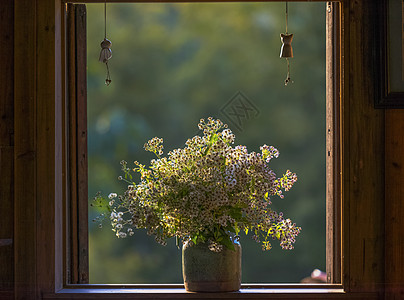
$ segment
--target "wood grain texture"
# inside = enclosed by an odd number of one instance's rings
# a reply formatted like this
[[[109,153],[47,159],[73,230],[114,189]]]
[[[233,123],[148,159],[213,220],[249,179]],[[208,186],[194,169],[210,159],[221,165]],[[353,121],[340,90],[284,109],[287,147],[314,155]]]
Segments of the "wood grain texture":
[[[61,142],[57,139],[60,135],[60,121],[55,118],[57,105],[61,100],[60,82],[62,77],[55,74],[55,70],[61,68],[57,63],[61,53],[56,54],[56,47],[61,47],[57,43],[56,35],[55,16],[57,16],[55,1],[46,0],[38,1],[15,1],[15,83],[14,87],[15,101],[15,175],[15,253],[15,299],[39,299],[42,293],[55,291],[57,265],[55,256],[56,240],[60,241],[61,237],[55,238],[55,229],[61,220],[55,221],[56,208],[55,204],[60,196],[61,192],[61,162],[57,158],[61,157]]]
[[[37,239],[36,221],[37,215],[36,204],[37,200],[36,195],[37,188],[36,179],[37,175],[36,168],[36,128],[37,124],[36,103],[36,88],[37,84],[36,67],[36,45],[35,41],[36,35],[35,31],[36,25],[36,1],[28,0],[15,1],[15,21],[14,36],[15,40],[14,59],[14,70],[15,74],[14,81],[14,130],[15,134],[14,173],[14,193],[15,197],[14,212],[15,219],[14,226],[14,245],[15,299],[36,299],[40,297],[37,288],[37,269],[36,245]]]
[[[5,300],[13,300],[14,298],[14,292],[12,291],[0,291],[0,299]]]
[[[55,143],[54,147],[55,159],[55,164],[54,175],[55,179],[54,192],[54,201],[55,208],[54,213],[55,219],[55,223],[53,227],[55,240],[54,249],[55,260],[54,270],[55,270],[52,289],[55,291],[61,290],[66,282],[65,277],[65,256],[66,232],[63,220],[66,213],[66,151],[65,143],[66,135],[65,131],[66,127],[65,104],[65,42],[64,44],[65,36],[64,16],[65,6],[59,1],[54,1],[54,11],[52,20],[55,28],[54,36],[55,54],[54,68],[55,72],[54,76],[55,94],[54,98],[55,102],[55,109],[54,113],[55,123]]]
[[[2,63],[2,70],[0,73],[0,218],[1,222],[0,231],[0,291],[7,292],[11,299],[13,295],[14,283],[14,266],[13,262],[14,256],[14,248],[13,244],[14,234],[14,191],[13,187],[14,183],[14,92],[13,88],[14,82],[14,13],[14,0],[5,0],[0,7],[0,38],[3,42],[2,53],[6,59]]]
[[[13,230],[14,226],[13,225],[14,220],[12,212],[14,211],[13,207],[14,203],[13,182],[14,166],[14,147],[8,147],[0,146],[0,168],[1,172],[0,181],[0,216],[1,220],[0,233],[0,291],[12,291],[14,287],[14,268],[13,259],[14,255],[13,253],[14,249],[13,244],[14,235]]]
[[[75,15],[76,23],[76,69],[77,79],[76,83],[77,133],[77,176],[78,180],[77,185],[78,199],[79,199],[77,207],[78,213],[78,256],[79,260],[78,273],[78,283],[84,284],[89,282],[89,269],[88,246],[88,173],[87,138],[87,69],[82,67],[87,65],[87,52],[86,23],[87,21],[85,4],[76,5]]]
[[[37,203],[36,225],[37,231],[36,250],[37,272],[37,283],[38,289],[41,293],[54,291],[63,285],[61,273],[63,252],[57,254],[56,249],[63,251],[63,237],[61,212],[63,208],[62,167],[63,163],[62,154],[62,104],[63,100],[61,84],[62,80],[61,47],[61,5],[59,1],[49,0],[42,0],[37,7],[36,20],[36,41],[37,53],[36,76],[37,80],[36,95],[36,105],[37,120],[36,129],[36,149],[37,153],[36,160],[36,183],[38,187],[36,195]]]
[[[384,270],[384,147],[384,111],[374,109],[373,102],[375,95],[373,74],[376,69],[372,54],[374,30],[374,16],[377,12],[375,2],[371,1],[350,1],[349,5],[346,9],[345,14],[347,18],[348,44],[344,55],[350,57],[345,72],[345,99],[344,132],[343,159],[346,164],[344,178],[344,188],[346,192],[344,201],[345,225],[349,232],[345,239],[345,259],[346,263],[345,282],[349,291],[356,292],[368,291],[383,292]]]
[[[385,242],[386,260],[385,264],[386,272],[386,300],[395,300],[404,299],[404,237],[403,233],[404,223],[404,161],[404,110],[385,110],[386,125],[386,129],[385,133],[386,137],[385,149],[386,153],[385,165],[386,179],[385,183],[386,187],[385,194],[385,216],[386,220],[385,231]]]
[[[66,12],[66,50],[67,72],[67,106],[66,108],[68,119],[67,129],[68,133],[68,137],[67,141],[68,145],[68,169],[67,167],[68,181],[67,187],[68,219],[69,223],[67,227],[69,240],[69,244],[67,248],[67,253],[68,281],[71,283],[79,283],[78,268],[79,264],[78,247],[78,236],[77,225],[78,221],[77,202],[78,198],[77,175],[76,168],[77,170],[77,112],[76,105],[77,101],[76,96],[76,36],[75,4],[68,4]]]
[[[89,279],[88,244],[88,171],[87,148],[87,79],[86,68],[82,68],[87,64],[86,25],[86,9],[85,5],[79,4],[68,4],[67,9],[67,41],[68,49],[67,53],[68,69],[67,81],[68,81],[68,91],[69,136],[69,194],[68,201],[70,209],[69,216],[69,230],[70,240],[69,251],[70,283],[88,283]]]
[[[0,146],[13,146],[14,142],[14,110],[13,103],[14,91],[13,87],[14,77],[14,25],[14,0],[3,0],[0,6],[0,29],[0,39],[3,43],[2,50],[2,55],[4,58],[1,63],[0,82]]]
[[[55,11],[54,1],[47,1],[43,0],[38,3],[36,18],[36,43],[35,47],[38,49],[36,59],[36,108],[37,117],[36,128],[36,183],[37,187],[36,196],[36,224],[37,231],[36,250],[37,272],[37,284],[39,292],[48,291],[52,291],[54,285],[55,269],[55,258],[54,254],[55,246],[55,236],[54,232],[55,228],[55,162],[56,147],[55,134],[55,105],[56,101],[55,88],[55,47],[49,47],[48,44],[55,45],[55,23],[54,21]]]
[[[341,139],[340,130],[341,126],[340,122],[341,116],[341,96],[340,92],[341,86],[341,71],[340,64],[341,40],[340,3],[329,3],[327,7],[326,20],[326,91],[326,152],[326,174],[327,178],[326,185],[326,246],[326,261],[327,283],[341,283],[341,258],[342,254],[341,225],[341,158]]]

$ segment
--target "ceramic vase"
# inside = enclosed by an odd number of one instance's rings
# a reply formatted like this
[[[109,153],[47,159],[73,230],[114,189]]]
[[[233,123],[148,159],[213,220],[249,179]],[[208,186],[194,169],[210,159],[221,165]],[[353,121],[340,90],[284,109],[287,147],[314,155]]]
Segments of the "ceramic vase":
[[[241,245],[236,239],[233,243],[235,250],[231,250],[225,247],[219,252],[210,251],[208,243],[200,243],[195,245],[191,242],[187,242],[183,245],[182,254],[182,266],[185,289],[190,292],[232,292],[240,290],[241,280]]]

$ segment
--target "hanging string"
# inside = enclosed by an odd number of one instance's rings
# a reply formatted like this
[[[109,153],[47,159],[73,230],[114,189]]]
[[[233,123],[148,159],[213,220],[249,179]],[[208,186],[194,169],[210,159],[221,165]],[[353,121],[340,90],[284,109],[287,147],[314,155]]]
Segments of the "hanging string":
[[[108,67],[108,62],[105,62],[107,71],[105,83],[108,87],[109,85],[112,81],[110,76],[109,65]]]
[[[284,82],[286,87],[289,83],[293,83],[293,82],[290,77],[290,65],[289,58],[293,58],[293,50],[291,45],[293,37],[293,34],[289,34],[288,31],[288,1],[286,1],[285,4],[285,18],[286,30],[285,34],[281,34],[281,39],[282,45],[280,55],[281,58],[286,58],[287,64],[287,76]]]
[[[104,5],[104,39],[106,39],[107,33],[107,20],[106,7],[107,3],[106,0],[105,0]]]
[[[106,64],[106,69],[107,71],[105,83],[108,86],[112,81],[110,75],[108,63],[108,61],[112,56],[112,51],[111,49],[112,43],[111,41],[107,39],[107,1],[105,0],[104,7],[104,39],[101,43],[101,50],[99,58],[99,61]]]
[[[286,58],[287,64],[287,76],[284,82],[286,87],[290,82],[293,83],[293,82],[290,77],[290,65],[289,60],[290,59]]]
[[[286,1],[286,9],[285,16],[286,30],[286,34],[288,34],[288,1]]]
[[[290,65],[289,58],[286,58],[287,64],[287,76],[285,80],[285,87],[291,81],[290,76]],[[285,6],[285,17],[286,31],[286,35],[288,35],[288,1],[286,1]]]

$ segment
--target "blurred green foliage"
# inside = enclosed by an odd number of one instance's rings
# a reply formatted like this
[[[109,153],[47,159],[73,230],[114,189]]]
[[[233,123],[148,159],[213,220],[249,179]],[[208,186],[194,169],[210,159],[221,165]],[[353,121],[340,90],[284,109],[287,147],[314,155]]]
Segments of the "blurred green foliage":
[[[259,146],[265,143],[277,147],[281,154],[279,158],[271,161],[271,167],[279,174],[289,168],[298,174],[298,181],[284,199],[272,198],[273,206],[302,227],[293,251],[283,251],[276,244],[270,252],[263,252],[260,246],[247,236],[241,236],[243,251],[243,282],[298,282],[315,268],[325,269],[325,3],[289,3],[289,32],[294,34],[293,47],[295,56],[291,61],[291,76],[294,83],[285,87],[286,60],[278,58],[281,44],[279,35],[285,31],[285,3],[188,3],[108,4],[107,36],[112,42],[113,56],[109,63],[112,80],[111,86],[104,86],[106,66],[98,61],[100,43],[104,37],[104,19],[103,4],[87,4],[88,135],[89,173],[89,197],[100,191],[105,194],[124,191],[125,187],[117,178],[120,174],[119,162],[123,159],[129,162],[137,160],[147,165],[153,156],[143,150],[143,144],[153,136],[164,137],[165,153],[174,148],[182,147],[186,139],[198,133],[197,124],[200,118],[215,117],[227,123],[236,135],[236,144],[246,145],[250,151],[259,151]],[[132,238],[117,239],[106,222],[101,230],[92,220],[99,212],[90,206],[89,215],[90,283],[182,283],[181,252],[172,240],[165,248],[141,231],[136,232]],[[223,113],[223,109],[238,91],[242,92],[259,111],[259,116],[251,115],[242,119],[241,131],[231,125],[236,120]]]

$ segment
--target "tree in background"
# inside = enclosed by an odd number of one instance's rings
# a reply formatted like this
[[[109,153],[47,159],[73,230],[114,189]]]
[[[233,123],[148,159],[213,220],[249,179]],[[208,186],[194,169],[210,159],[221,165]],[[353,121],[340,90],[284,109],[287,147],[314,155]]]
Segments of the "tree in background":
[[[292,83],[285,88],[286,62],[278,57],[281,45],[279,36],[285,29],[284,14],[285,6],[281,3],[151,3],[146,4],[108,4],[108,35],[112,41],[113,56],[109,63],[112,81],[109,87],[104,86],[105,66],[98,62],[99,45],[103,38],[103,4],[87,4],[87,32],[89,193],[90,198],[98,191],[108,193],[126,188],[117,178],[120,174],[120,160],[147,162],[153,157],[143,150],[143,143],[155,136],[164,137],[167,152],[184,144],[187,138],[199,133],[196,125],[199,119],[210,116],[224,120],[237,135],[236,144],[242,144],[255,151],[264,143],[280,149],[280,158],[272,165],[275,171],[285,164],[297,173],[299,181],[283,200],[274,201],[273,206],[291,216],[303,229],[292,253],[275,248],[265,253],[248,237],[242,236],[243,256],[243,282],[298,282],[316,268],[325,269],[325,3],[289,3],[289,31],[294,33],[293,45],[295,57],[291,61]],[[176,248],[174,241],[166,247],[160,246],[143,232],[137,232],[131,239],[117,239],[106,224],[102,230],[90,221],[90,282],[95,283],[181,283],[181,251]],[[236,107],[237,101],[251,106],[249,111],[241,110],[239,119],[225,111]],[[90,220],[99,212],[90,209]],[[237,99],[239,90],[243,98]]]

